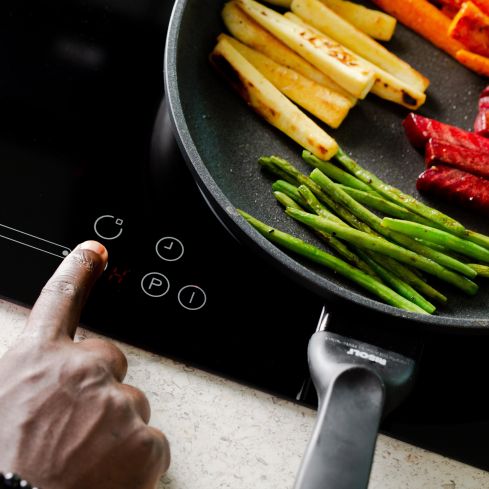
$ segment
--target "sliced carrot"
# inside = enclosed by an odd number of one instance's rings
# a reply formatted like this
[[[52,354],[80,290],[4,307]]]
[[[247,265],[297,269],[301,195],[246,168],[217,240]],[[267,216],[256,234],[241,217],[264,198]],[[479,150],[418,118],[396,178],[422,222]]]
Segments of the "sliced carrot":
[[[436,3],[440,3],[443,6],[458,10],[466,0],[440,0],[440,1]]]
[[[459,41],[470,51],[483,56],[489,56],[489,16],[485,15],[472,1],[466,1],[462,6],[451,22],[448,32],[451,37]]]
[[[454,7],[450,5],[446,4],[443,4],[440,9],[442,13],[448,17],[448,18],[453,19],[459,10],[459,8],[458,7]]]
[[[477,5],[485,14],[489,15],[489,0],[473,0],[473,3]]]
[[[445,7],[450,10],[458,11],[466,0],[440,0],[442,7],[442,12]],[[471,0],[476,5],[485,13],[489,16],[489,0]]]
[[[462,64],[468,68],[484,76],[489,76],[489,58],[484,56],[479,55],[464,49],[461,49],[456,53],[455,58]]]
[[[448,29],[450,25],[450,19],[445,15],[435,6],[426,0],[373,0],[373,3],[391,15],[395,17],[402,23],[424,37],[435,45],[454,57],[458,51],[464,49],[464,45],[452,38],[448,34]]]

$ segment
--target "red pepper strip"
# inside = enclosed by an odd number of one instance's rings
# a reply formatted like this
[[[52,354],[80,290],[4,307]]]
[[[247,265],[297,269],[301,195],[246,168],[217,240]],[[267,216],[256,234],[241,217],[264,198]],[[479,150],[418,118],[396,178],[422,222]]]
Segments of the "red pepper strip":
[[[409,140],[415,147],[424,148],[429,139],[435,139],[447,143],[464,147],[482,152],[489,152],[489,139],[476,134],[451,125],[427,118],[417,114],[410,113],[403,122],[404,129]]]
[[[425,150],[425,162],[427,167],[440,164],[446,164],[450,166],[482,177],[489,178],[489,153],[477,151],[460,146],[432,139],[430,139],[426,145]]]
[[[474,122],[474,132],[481,136],[485,137],[489,137],[489,85],[481,93],[479,98],[478,107],[478,113]]]
[[[477,211],[489,216],[489,180],[456,169],[441,165],[430,167],[419,176],[417,182],[417,189],[421,192],[425,192],[445,199],[452,202],[463,206],[469,209]]]

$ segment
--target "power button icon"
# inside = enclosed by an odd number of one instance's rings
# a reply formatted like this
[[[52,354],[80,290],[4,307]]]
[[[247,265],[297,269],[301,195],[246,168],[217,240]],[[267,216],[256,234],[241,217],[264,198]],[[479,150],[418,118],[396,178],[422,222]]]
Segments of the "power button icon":
[[[184,308],[188,310],[194,311],[202,309],[206,303],[207,297],[205,291],[201,288],[195,285],[187,285],[180,289],[178,293],[178,301],[180,305]]]
[[[97,236],[102,239],[107,240],[114,240],[120,237],[123,231],[123,227],[124,220],[111,215],[104,215],[97,218],[94,224],[94,230]]]

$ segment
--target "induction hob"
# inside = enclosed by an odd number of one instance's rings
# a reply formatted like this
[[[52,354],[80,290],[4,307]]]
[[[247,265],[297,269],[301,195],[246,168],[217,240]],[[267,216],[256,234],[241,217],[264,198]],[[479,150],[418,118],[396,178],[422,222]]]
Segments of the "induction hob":
[[[307,390],[307,342],[317,325],[324,301],[299,286],[234,240],[210,211],[166,130],[162,70],[165,32],[173,2],[149,0],[135,2],[116,0],[51,1],[48,5],[26,0],[0,4],[0,60],[4,70],[0,82],[0,175],[2,186],[0,197],[0,295],[29,306],[60,261],[78,242],[92,238],[102,241],[110,251],[110,265],[89,300],[81,322],[90,329],[305,404],[315,406],[314,389]],[[382,423],[385,433],[489,470],[489,413],[481,388],[487,367],[487,337],[424,336],[416,387],[408,400]],[[362,311],[335,307],[331,329],[392,347],[392,343],[419,355],[418,341],[409,330]]]

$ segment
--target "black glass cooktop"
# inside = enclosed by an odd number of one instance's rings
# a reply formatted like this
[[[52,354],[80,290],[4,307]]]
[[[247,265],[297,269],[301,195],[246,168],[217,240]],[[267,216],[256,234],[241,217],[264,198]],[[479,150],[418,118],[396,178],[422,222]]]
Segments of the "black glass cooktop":
[[[172,5],[170,0],[83,0],[41,2],[16,0],[0,4],[0,163],[0,295],[16,302],[31,306],[42,286],[61,260],[78,242],[92,238],[101,240],[110,251],[110,265],[95,289],[82,320],[88,328],[163,355],[175,358],[292,400],[315,406],[314,392],[302,388],[307,384],[306,348],[321,313],[324,301],[303,289],[235,241],[211,212],[193,181],[166,128],[162,72],[165,31]],[[383,432],[489,470],[489,417],[483,390],[489,341],[482,337],[431,336],[356,310],[333,306],[331,329],[419,356],[419,371],[415,390],[406,403],[384,421]]]

